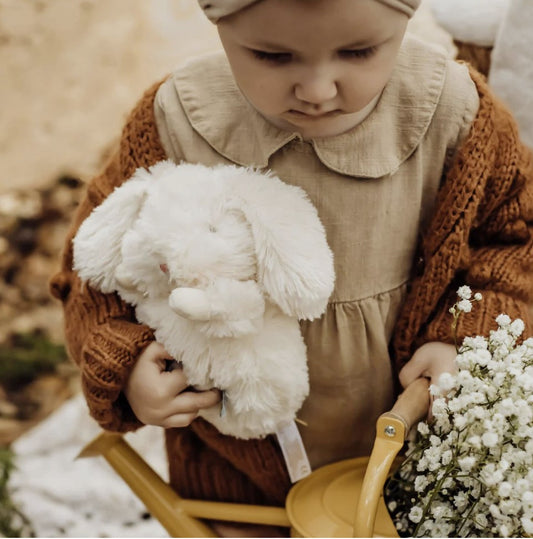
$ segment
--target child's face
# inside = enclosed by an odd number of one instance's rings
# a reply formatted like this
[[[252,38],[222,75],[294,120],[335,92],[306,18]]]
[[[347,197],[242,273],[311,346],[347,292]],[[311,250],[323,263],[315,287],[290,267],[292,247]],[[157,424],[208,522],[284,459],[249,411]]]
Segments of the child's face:
[[[374,0],[263,0],[248,8],[220,20],[218,26],[219,33],[236,81],[244,95],[263,116],[282,129],[300,132],[304,138],[332,136],[346,131],[356,125],[359,112],[380,93],[390,78],[408,21],[407,16]]]

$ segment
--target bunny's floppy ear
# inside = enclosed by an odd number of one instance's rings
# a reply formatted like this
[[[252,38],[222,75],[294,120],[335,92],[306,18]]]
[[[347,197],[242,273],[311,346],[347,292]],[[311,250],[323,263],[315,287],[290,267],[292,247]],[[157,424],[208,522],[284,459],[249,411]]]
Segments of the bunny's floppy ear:
[[[311,320],[320,316],[324,311],[333,289],[335,278],[332,253],[327,243],[325,231],[315,208],[301,188],[285,184],[275,176],[247,169],[235,168],[229,179],[230,187],[240,208],[251,226],[258,263],[258,280],[272,300],[288,315]]]
[[[116,291],[115,272],[121,261],[121,248],[124,236],[131,228],[137,218],[145,198],[150,175],[145,169],[138,169],[131,179],[115,189],[83,222],[73,240],[73,266],[83,281],[87,281],[105,293]]]

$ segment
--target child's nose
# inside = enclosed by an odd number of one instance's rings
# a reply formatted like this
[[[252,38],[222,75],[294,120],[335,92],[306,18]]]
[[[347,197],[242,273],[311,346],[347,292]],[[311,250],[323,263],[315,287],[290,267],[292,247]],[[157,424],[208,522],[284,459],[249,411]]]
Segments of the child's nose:
[[[298,100],[316,105],[322,104],[331,100],[336,96],[338,91],[337,87],[337,83],[334,77],[329,74],[322,72],[316,72],[308,74],[300,79],[294,88],[295,96]]]

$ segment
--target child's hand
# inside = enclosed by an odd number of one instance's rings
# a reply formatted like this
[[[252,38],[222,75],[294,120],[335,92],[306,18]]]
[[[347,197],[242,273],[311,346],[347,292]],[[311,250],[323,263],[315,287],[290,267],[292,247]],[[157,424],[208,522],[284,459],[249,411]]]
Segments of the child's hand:
[[[441,374],[446,372],[455,374],[456,370],[455,359],[457,355],[455,346],[439,342],[429,342],[420,347],[402,369],[399,374],[400,383],[405,388],[416,379],[420,377],[428,378],[431,384],[436,385]]]
[[[166,369],[167,363],[172,359],[161,344],[154,341],[147,346],[140,355],[130,375],[124,391],[130,405],[137,418],[143,423],[167,428],[182,427],[188,426],[196,417],[200,409],[208,408],[217,404],[221,399],[221,391],[214,389],[200,392],[190,391],[184,391],[188,386],[188,382],[181,368]]]

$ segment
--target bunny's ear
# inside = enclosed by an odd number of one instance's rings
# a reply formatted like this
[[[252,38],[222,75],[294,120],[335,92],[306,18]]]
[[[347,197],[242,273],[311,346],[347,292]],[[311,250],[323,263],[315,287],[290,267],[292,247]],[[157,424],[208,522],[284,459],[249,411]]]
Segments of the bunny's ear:
[[[229,180],[238,205],[252,227],[258,264],[258,280],[272,300],[288,315],[311,320],[320,316],[325,310],[334,285],[335,278],[332,253],[327,243],[325,231],[315,208],[301,188],[285,184],[275,176],[247,169],[235,169]]]
[[[131,228],[138,216],[146,196],[150,175],[145,169],[138,169],[131,179],[115,189],[83,222],[73,240],[73,266],[83,281],[88,281],[94,286],[106,294],[117,290],[115,276],[115,272],[121,261],[121,248],[124,236]]]

